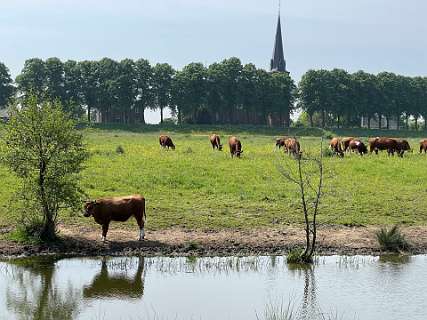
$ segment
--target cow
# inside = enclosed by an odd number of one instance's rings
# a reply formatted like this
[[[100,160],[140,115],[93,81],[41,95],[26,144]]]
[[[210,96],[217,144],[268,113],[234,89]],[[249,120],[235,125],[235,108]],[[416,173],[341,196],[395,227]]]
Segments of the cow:
[[[420,141],[420,147],[419,152],[422,153],[422,152],[427,153],[427,139],[424,139]]]
[[[336,154],[340,157],[344,157],[344,153],[342,149],[342,141],[338,138],[333,138],[330,142],[330,149]]]
[[[276,141],[276,149],[279,148],[279,149],[283,147],[285,147],[285,142],[287,138],[288,140],[288,137],[285,137],[281,138],[277,138]]]
[[[406,151],[411,151],[411,148],[408,141],[404,139],[397,139],[396,142],[397,142],[397,146],[396,150],[399,156],[403,158],[405,150]]]
[[[239,139],[238,139],[234,136],[233,136],[229,138],[229,143],[230,153],[232,158],[235,156],[239,158],[243,152],[241,143]]]
[[[356,138],[353,137],[345,137],[347,138],[343,138],[341,139],[342,149],[345,153],[346,152],[348,151],[350,142]]]
[[[348,146],[348,149],[351,151],[357,151],[360,155],[361,156],[368,153],[368,150],[366,146],[361,140],[357,139],[352,139],[354,140],[351,140]]]
[[[370,148],[370,153],[375,152],[378,156],[378,151],[385,150],[387,150],[389,156],[390,155],[394,155],[395,152],[398,151],[398,144],[396,139],[383,137],[378,137],[374,138],[371,138],[368,140]]]
[[[160,146],[163,148],[172,148],[170,149],[175,150],[175,145],[174,145],[172,140],[169,136],[165,135],[160,135],[159,140]]]
[[[298,157],[301,155],[301,151],[300,144],[296,138],[289,138],[285,140],[285,146],[284,151],[288,153],[290,155],[295,155],[293,156]]]
[[[222,144],[220,143],[220,139],[219,135],[215,134],[212,134],[209,139],[210,139],[211,145],[212,143],[212,147],[215,151],[215,148],[219,150],[220,151],[222,151]]]
[[[144,227],[146,219],[145,200],[141,195],[131,195],[131,196],[104,198],[86,202],[84,206],[84,216],[87,217],[93,216],[96,223],[100,224],[102,227],[102,241],[105,241],[107,234],[110,222],[113,221],[125,222],[132,216],[134,216],[140,229],[140,235],[139,240],[143,240],[145,236]]]

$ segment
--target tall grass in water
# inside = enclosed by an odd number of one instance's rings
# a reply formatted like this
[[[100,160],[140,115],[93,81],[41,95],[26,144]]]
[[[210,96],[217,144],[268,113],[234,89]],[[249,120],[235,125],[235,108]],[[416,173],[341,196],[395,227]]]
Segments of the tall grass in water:
[[[382,228],[376,232],[376,237],[379,244],[382,250],[396,252],[408,250],[410,246],[405,237],[400,231],[397,225],[396,225],[390,229],[386,228]]]
[[[292,320],[297,318],[297,314],[294,311],[293,305],[290,301],[287,305],[284,305],[283,303],[279,305],[275,305],[271,303],[267,304],[263,314],[260,317],[256,312],[256,319],[259,320]]]

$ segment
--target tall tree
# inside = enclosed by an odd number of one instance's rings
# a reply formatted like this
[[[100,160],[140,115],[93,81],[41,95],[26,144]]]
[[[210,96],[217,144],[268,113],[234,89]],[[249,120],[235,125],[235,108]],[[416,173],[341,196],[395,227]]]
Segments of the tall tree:
[[[24,67],[20,75],[16,76],[16,82],[19,90],[22,95],[26,96],[31,93],[35,95],[39,98],[45,96],[46,82],[46,72],[45,63],[40,59],[36,58],[32,58],[25,61]]]
[[[91,114],[93,109],[99,106],[100,83],[99,74],[99,63],[95,61],[83,61],[78,63],[78,67],[81,80],[81,94],[82,102],[86,105],[87,109],[88,122],[91,123]]]
[[[140,59],[135,62],[136,82],[136,95],[135,109],[136,117],[140,123],[145,124],[144,110],[153,104],[153,90],[152,86],[153,78],[153,71],[149,61],[144,59]]]
[[[13,96],[15,91],[15,87],[13,86],[13,82],[9,73],[8,69],[4,64],[0,62],[0,108],[1,108],[5,107]]]
[[[163,123],[164,117],[164,108],[170,106],[171,100],[172,84],[172,80],[176,71],[169,64],[165,63],[161,63],[154,65],[153,72],[153,91],[155,99],[155,107],[159,108],[160,112],[161,123]]]

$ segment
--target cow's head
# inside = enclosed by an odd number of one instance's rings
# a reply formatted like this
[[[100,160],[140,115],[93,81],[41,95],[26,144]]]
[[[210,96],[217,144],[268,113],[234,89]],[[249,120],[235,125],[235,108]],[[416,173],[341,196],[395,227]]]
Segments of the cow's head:
[[[87,217],[91,217],[89,216],[93,215],[95,207],[97,206],[97,204],[96,200],[92,201],[89,201],[85,203],[84,208],[84,216]]]
[[[218,149],[220,151],[222,151],[222,146],[223,148],[222,144],[219,144]]]
[[[243,152],[243,150],[236,150],[236,152],[235,153],[238,158],[240,158],[240,157]]]
[[[175,146],[172,142],[171,145],[172,146],[170,146],[172,150],[175,150]]]

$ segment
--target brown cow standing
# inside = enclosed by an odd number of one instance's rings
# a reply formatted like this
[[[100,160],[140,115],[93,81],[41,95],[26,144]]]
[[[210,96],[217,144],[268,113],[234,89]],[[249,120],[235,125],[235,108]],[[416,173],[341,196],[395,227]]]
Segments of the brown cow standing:
[[[387,150],[389,156],[390,155],[394,155],[394,154],[398,149],[398,144],[396,140],[396,139],[389,138],[383,137],[377,137],[375,138],[371,138],[367,141],[369,141],[370,149],[370,153],[375,152],[378,156],[378,151],[385,150]]]
[[[232,158],[235,156],[239,158],[240,158],[240,156],[243,152],[241,142],[234,136],[233,136],[229,138],[229,143],[230,153]]]
[[[136,195],[131,196],[103,198],[92,201],[86,202],[84,206],[84,216],[87,217],[93,216],[95,221],[102,226],[102,240],[105,241],[109,226],[111,221],[118,221],[123,222],[128,220],[132,216],[134,216],[140,229],[140,236],[139,240],[143,240],[145,235],[144,232],[144,227],[146,219],[145,202],[144,196]]]
[[[356,138],[352,137],[345,137],[347,138],[342,138],[341,140],[342,148],[344,152],[348,152],[347,151],[349,148],[350,142]]]
[[[285,147],[284,151],[288,153],[289,155],[300,156],[301,154],[300,148],[300,144],[296,138],[289,138],[285,140]]]
[[[350,151],[357,151],[362,157],[363,155],[368,153],[368,150],[366,146],[361,140],[357,139],[352,139],[354,140],[351,140],[348,147]]]
[[[427,139],[424,139],[420,141],[420,149],[419,149],[420,151],[418,152],[423,153],[421,152],[427,153]]]
[[[403,158],[405,150],[406,151],[411,151],[411,148],[408,141],[404,139],[396,139],[397,145],[397,151],[399,156]]]
[[[175,150],[175,146],[172,141],[172,140],[169,136],[165,135],[160,135],[159,140],[160,146],[163,148],[172,148],[170,149]]]
[[[210,139],[211,144],[213,149],[217,148],[220,152],[222,149],[222,144],[220,143],[220,139],[219,135],[216,134],[212,134],[209,139]]]
[[[276,148],[280,148],[279,149],[283,147],[285,147],[285,142],[287,138],[288,140],[288,137],[285,137],[281,138],[277,138],[276,141]]]
[[[342,149],[342,141],[338,138],[333,138],[330,142],[330,147],[332,151],[336,154],[341,157],[344,157],[344,153]]]

